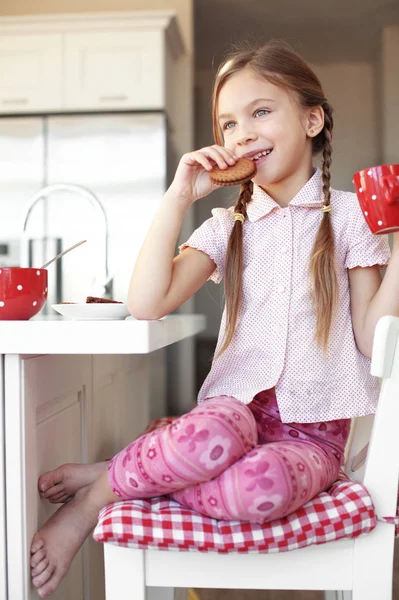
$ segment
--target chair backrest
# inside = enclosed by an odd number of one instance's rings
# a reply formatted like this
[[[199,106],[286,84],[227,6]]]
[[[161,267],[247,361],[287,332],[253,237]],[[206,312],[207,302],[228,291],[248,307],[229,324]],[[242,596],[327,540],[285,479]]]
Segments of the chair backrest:
[[[374,421],[374,415],[367,415],[367,416],[356,418],[352,420],[350,436],[346,448],[346,457],[344,469],[348,476],[353,480],[363,482],[364,478],[366,460],[368,451],[369,443]]]
[[[394,516],[396,512],[399,469],[399,317],[386,316],[381,318],[377,324],[374,336],[371,369],[372,375],[381,378],[381,387],[378,405],[376,414],[359,418],[353,421],[350,441],[348,445],[345,469],[350,478],[360,481],[366,486],[373,499],[377,513],[381,516]],[[360,469],[353,470],[353,463],[361,463]]]

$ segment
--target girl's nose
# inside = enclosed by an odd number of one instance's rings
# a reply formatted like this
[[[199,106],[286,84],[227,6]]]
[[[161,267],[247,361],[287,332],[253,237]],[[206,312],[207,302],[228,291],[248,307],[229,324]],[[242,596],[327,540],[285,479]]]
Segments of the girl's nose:
[[[247,130],[244,130],[240,131],[237,137],[237,144],[242,145],[244,145],[249,143],[257,139],[257,135],[255,131],[246,129]]]

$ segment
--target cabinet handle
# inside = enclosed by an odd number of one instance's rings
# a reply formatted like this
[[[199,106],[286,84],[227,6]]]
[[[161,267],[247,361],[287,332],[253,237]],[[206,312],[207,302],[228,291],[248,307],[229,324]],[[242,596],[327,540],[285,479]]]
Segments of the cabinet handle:
[[[2,104],[5,105],[13,105],[17,104],[19,105],[28,104],[29,100],[28,98],[10,98],[2,100]]]
[[[107,95],[105,96],[100,96],[100,101],[124,101],[128,100],[128,96],[126,95]]]

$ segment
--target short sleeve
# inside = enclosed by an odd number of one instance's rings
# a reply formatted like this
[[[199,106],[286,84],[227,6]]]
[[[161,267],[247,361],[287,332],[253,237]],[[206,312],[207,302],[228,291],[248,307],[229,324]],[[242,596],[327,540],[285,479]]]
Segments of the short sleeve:
[[[201,226],[194,231],[187,241],[179,246],[180,254],[185,248],[189,247],[199,250],[205,253],[214,261],[216,268],[210,277],[215,283],[220,283],[224,276],[225,259],[229,237],[233,226],[233,220],[231,210],[220,208],[212,209],[212,217],[204,222]]]
[[[368,267],[378,265],[382,267],[386,267],[391,253],[387,234],[382,234],[376,235],[371,232],[363,215],[355,194],[350,194],[352,201],[349,214],[350,214],[349,236],[345,263],[345,267],[349,269],[357,267]]]

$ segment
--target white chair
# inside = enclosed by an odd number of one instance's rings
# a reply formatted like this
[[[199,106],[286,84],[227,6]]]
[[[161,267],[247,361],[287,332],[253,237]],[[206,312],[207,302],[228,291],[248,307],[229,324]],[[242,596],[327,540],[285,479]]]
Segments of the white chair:
[[[108,543],[104,544],[106,590],[106,600],[156,600],[173,600],[173,588],[202,588],[310,590],[325,590],[326,600],[391,600],[395,524],[379,521],[374,531],[356,538],[344,539],[282,553],[268,554],[226,554],[132,549]],[[378,516],[396,516],[399,466],[399,437],[397,429],[399,422],[399,318],[387,316],[379,320],[375,334],[371,370],[372,374],[383,379],[376,416],[357,419],[353,426],[345,469],[350,478],[363,483],[371,494]]]

